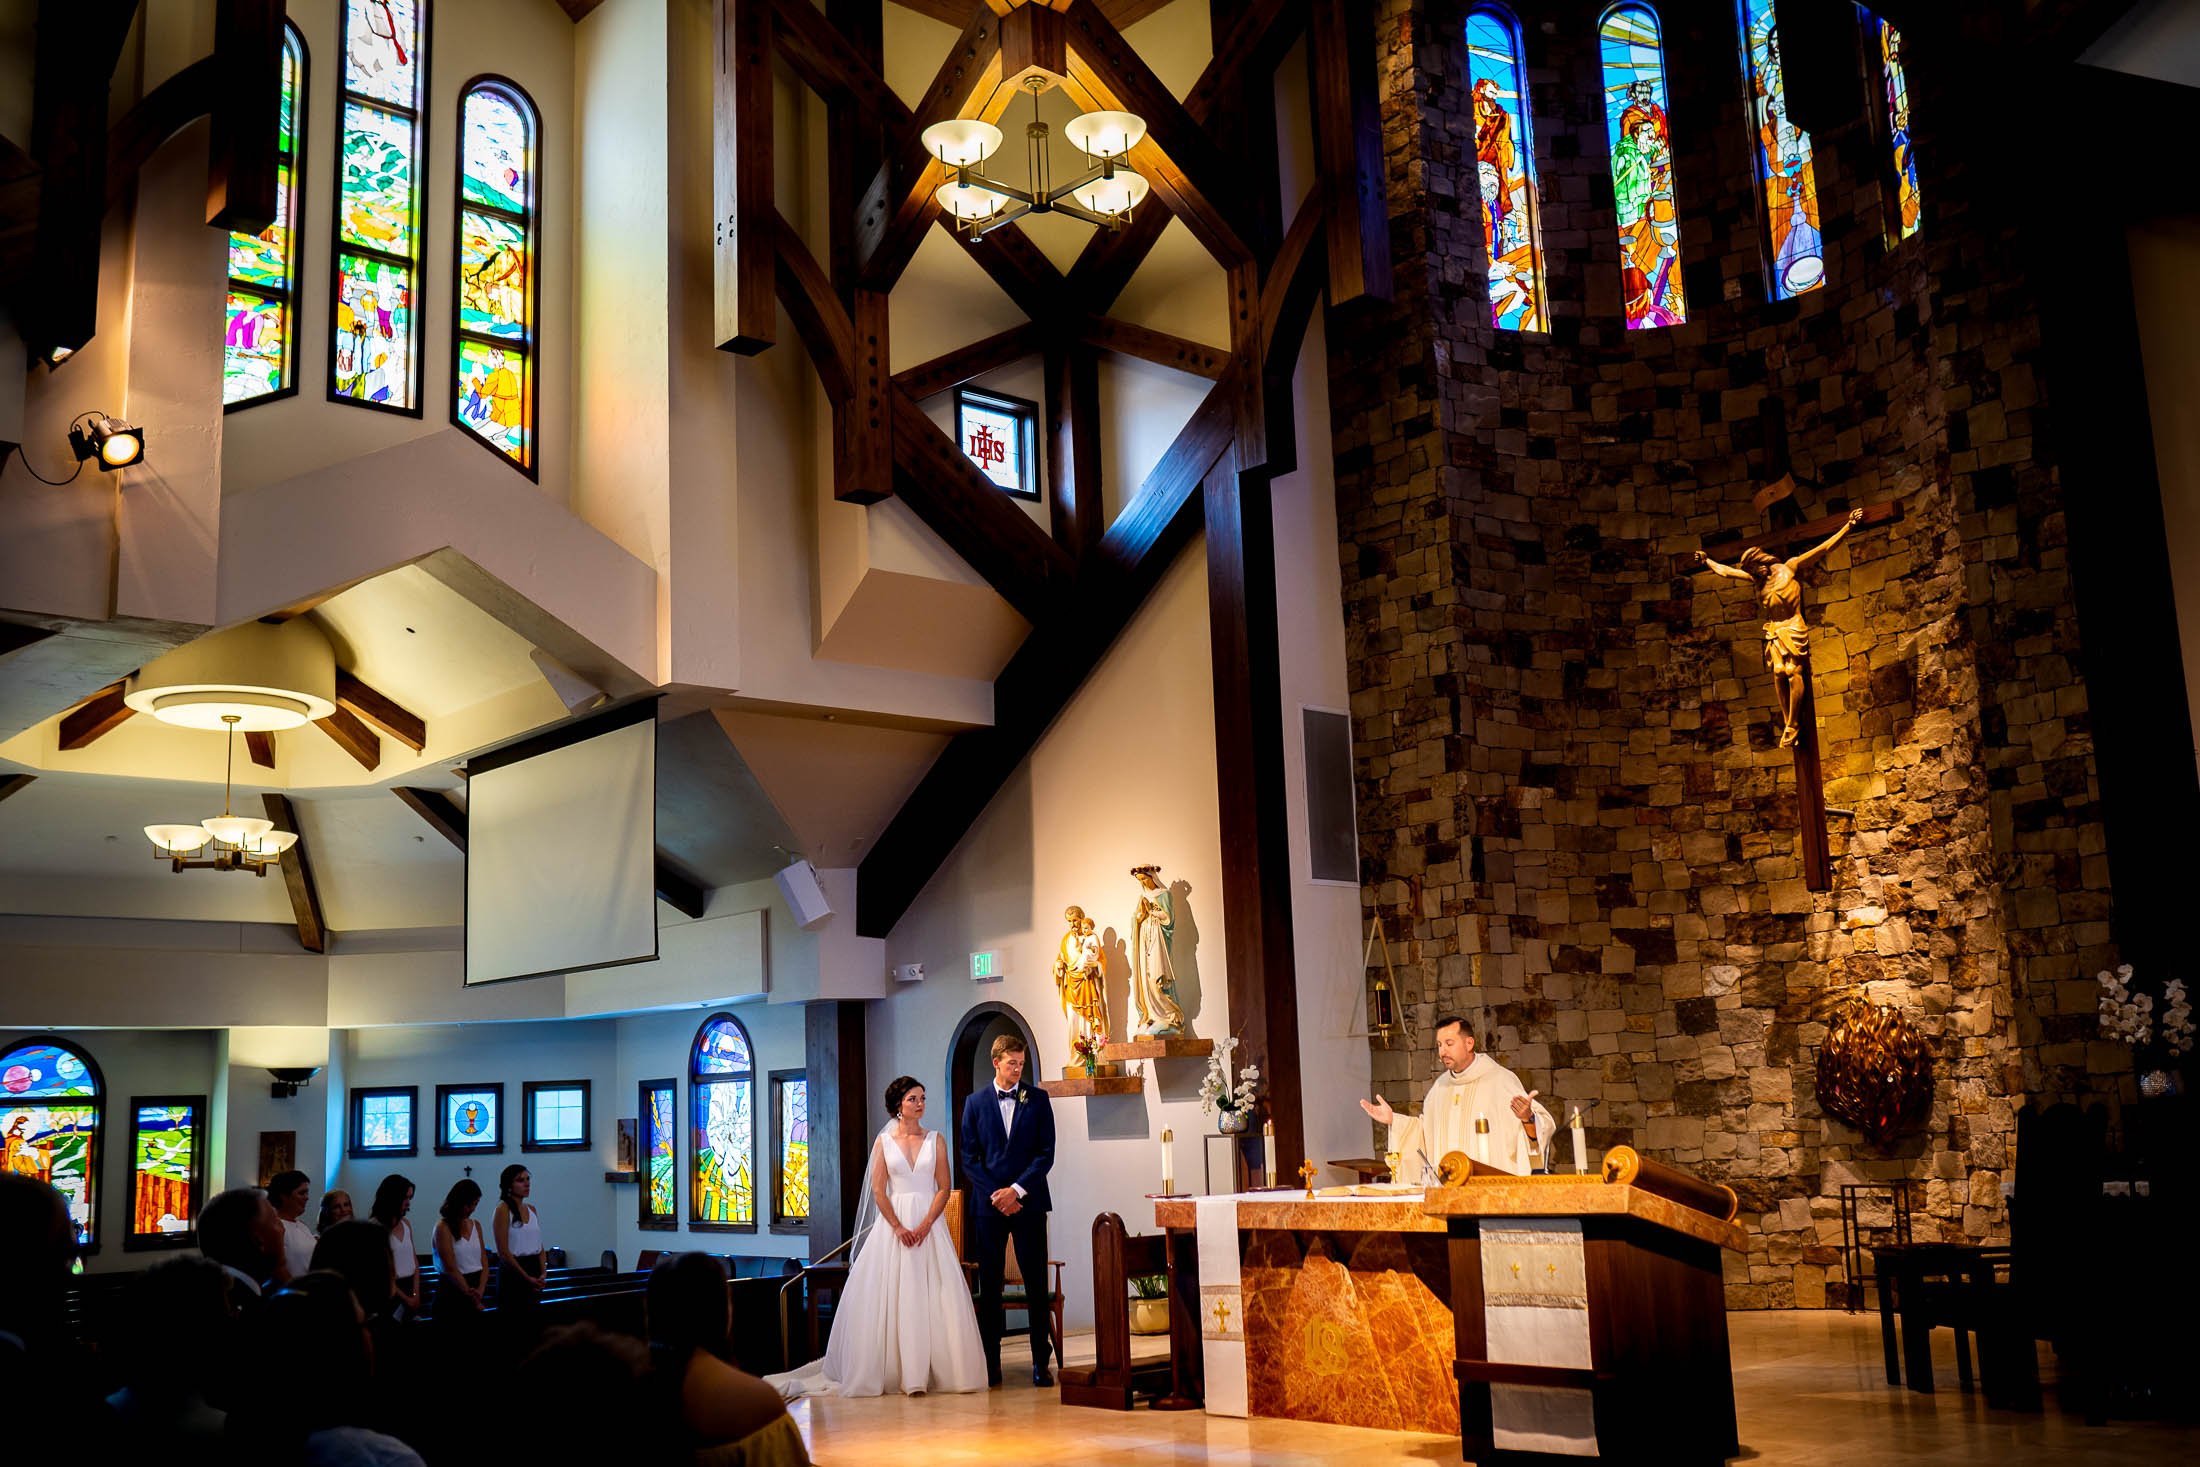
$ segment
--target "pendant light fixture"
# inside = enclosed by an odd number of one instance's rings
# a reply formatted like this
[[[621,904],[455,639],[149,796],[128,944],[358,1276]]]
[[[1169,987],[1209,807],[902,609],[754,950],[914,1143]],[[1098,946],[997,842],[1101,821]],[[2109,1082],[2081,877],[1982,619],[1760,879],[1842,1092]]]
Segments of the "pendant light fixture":
[[[978,236],[1028,213],[1061,212],[1109,230],[1121,229],[1150,190],[1149,181],[1121,160],[1145,137],[1146,123],[1137,114],[1121,111],[1085,112],[1064,125],[1063,133],[1090,165],[1079,177],[1056,187],[1051,178],[1050,127],[1039,115],[1039,98],[1055,79],[1035,71],[1021,83],[1032,98],[1032,116],[1025,129],[1028,189],[987,178],[982,165],[999,150],[1004,138],[999,128],[977,119],[956,118],[934,124],[922,133],[923,144],[952,174],[934,194],[939,205],[956,220],[956,229]]]
[[[195,824],[159,824],[143,827],[157,858],[168,861],[175,872],[196,869],[244,871],[263,877],[298,840],[297,833],[275,830],[272,820],[235,815],[230,810],[234,759],[234,742],[241,715],[224,713],[222,721],[226,727],[225,791],[223,813]],[[209,852],[204,859],[187,859],[202,850]]]

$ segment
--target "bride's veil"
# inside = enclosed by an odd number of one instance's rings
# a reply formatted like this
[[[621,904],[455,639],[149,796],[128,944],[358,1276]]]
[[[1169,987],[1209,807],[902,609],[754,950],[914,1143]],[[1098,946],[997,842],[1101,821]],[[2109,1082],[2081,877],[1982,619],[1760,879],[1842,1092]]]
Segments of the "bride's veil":
[[[855,1243],[850,1252],[851,1264],[873,1240],[875,1225],[882,1221],[882,1214],[875,1197],[872,1182],[872,1171],[881,1161],[883,1147],[894,1144],[891,1135],[895,1122],[890,1119],[874,1137],[871,1148],[867,1151],[860,1180],[860,1200],[853,1233]],[[894,1235],[889,1231],[881,1235],[891,1240]]]

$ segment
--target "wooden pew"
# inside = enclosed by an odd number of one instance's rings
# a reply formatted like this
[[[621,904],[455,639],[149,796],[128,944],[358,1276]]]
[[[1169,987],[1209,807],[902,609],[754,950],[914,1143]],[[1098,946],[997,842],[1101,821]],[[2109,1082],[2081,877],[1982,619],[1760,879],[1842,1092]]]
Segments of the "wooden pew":
[[[1159,1235],[1130,1236],[1118,1214],[1104,1212],[1093,1223],[1096,1359],[1092,1367],[1058,1368],[1062,1404],[1118,1410],[1132,1410],[1137,1393],[1160,1397],[1170,1388],[1170,1364],[1167,1356],[1134,1363],[1131,1357],[1129,1282],[1132,1277],[1169,1273],[1166,1238]]]

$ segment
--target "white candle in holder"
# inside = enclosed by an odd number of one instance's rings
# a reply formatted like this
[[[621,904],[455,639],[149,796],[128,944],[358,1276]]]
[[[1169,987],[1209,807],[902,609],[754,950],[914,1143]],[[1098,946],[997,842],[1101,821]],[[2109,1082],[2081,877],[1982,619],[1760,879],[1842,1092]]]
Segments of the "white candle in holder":
[[[1578,1106],[1573,1109],[1569,1122],[1576,1172],[1585,1175],[1588,1171],[1585,1132],[1581,1110]]]
[[[1264,1185],[1271,1187],[1278,1185],[1276,1177],[1276,1143],[1272,1119],[1264,1122],[1263,1139],[1263,1157]]]
[[[1167,1195],[1174,1195],[1173,1146],[1173,1129],[1165,1127],[1161,1134],[1162,1164],[1162,1194]]]

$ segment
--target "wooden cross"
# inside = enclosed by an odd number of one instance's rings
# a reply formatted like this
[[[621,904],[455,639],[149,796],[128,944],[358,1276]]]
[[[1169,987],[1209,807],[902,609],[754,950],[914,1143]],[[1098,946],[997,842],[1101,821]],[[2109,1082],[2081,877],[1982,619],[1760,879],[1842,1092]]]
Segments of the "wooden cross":
[[[1792,748],[1798,796],[1799,848],[1807,890],[1828,891],[1832,883],[1830,850],[1825,821],[1826,816],[1811,664],[1807,661],[1795,715],[1797,736]],[[1748,549],[1757,548],[1779,557],[1796,548],[1820,541],[1840,530],[1850,517],[1844,513],[1746,538],[1731,538],[1703,544],[1702,553],[1708,559],[1731,563]],[[1900,520],[1900,504],[1888,502],[1863,508],[1852,534]]]
[[[1223,1300],[1218,1300],[1213,1311],[1216,1318],[1218,1333],[1227,1334],[1227,1322],[1230,1312],[1227,1302]]]
[[[1312,1179],[1317,1171],[1309,1159],[1303,1160],[1298,1172],[1307,1189],[1306,1193],[1307,1199],[1313,1199],[1315,1195]]]

